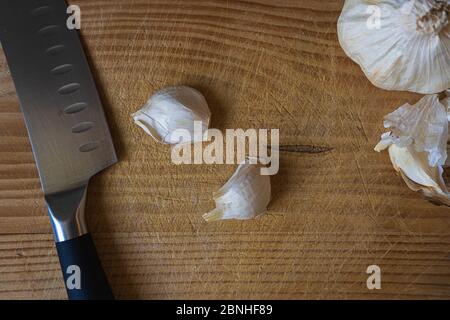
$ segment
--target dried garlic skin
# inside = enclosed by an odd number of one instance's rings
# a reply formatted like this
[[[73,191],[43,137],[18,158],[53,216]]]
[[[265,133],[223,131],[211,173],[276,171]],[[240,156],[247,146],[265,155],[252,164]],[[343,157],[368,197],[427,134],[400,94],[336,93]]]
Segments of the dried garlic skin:
[[[447,117],[449,122],[450,120],[450,90],[446,90],[445,95],[446,93],[446,96],[441,102],[447,110]]]
[[[447,109],[440,103],[438,95],[426,95],[414,105],[407,104],[403,105],[393,112],[384,117],[384,127],[391,130],[388,138],[385,133],[382,137],[383,143],[386,143],[386,139],[391,141],[399,147],[403,147],[413,145],[414,149],[419,152],[427,152],[430,166],[443,165],[447,157],[446,147],[447,149],[448,130]]]
[[[194,121],[202,121],[202,131],[203,133],[208,129],[210,121],[211,113],[205,98],[200,92],[192,88],[185,86],[177,86],[165,88],[155,93],[141,109],[132,115],[134,122],[157,141],[166,144],[176,144],[203,141],[203,136],[198,136],[194,135]],[[172,138],[172,133],[180,129],[185,129],[190,133],[191,141],[184,140],[178,136]]]
[[[426,94],[431,94],[443,91],[450,87],[450,31],[449,14],[450,2],[439,0],[346,0],[338,24],[338,35],[341,46],[349,57],[360,65],[367,78],[376,86],[388,90],[403,90]]]
[[[208,222],[212,221],[232,219],[241,220],[245,220],[254,218],[267,212],[267,207],[271,199],[271,191],[270,176],[266,175],[261,175],[261,165],[245,163],[240,165],[237,170],[228,181],[218,192],[214,193],[214,199],[216,203],[216,208],[212,211],[202,216]]]
[[[380,143],[374,149],[379,152],[387,148],[394,168],[402,177],[410,189],[420,192],[432,201],[450,206],[450,196],[443,179],[443,166],[447,159],[447,147],[448,131],[447,108],[439,100],[438,95],[429,95],[424,97],[414,105],[405,104],[385,117],[384,126],[392,131],[382,134]]]

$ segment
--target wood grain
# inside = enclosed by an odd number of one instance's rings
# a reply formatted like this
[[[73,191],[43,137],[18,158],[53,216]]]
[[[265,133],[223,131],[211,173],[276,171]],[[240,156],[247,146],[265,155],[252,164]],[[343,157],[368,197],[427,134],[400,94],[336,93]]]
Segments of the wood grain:
[[[387,298],[450,298],[450,209],[432,205],[407,188],[393,170],[387,155],[372,152],[382,130],[382,117],[403,103],[416,101],[419,96],[403,92],[389,92],[373,87],[356,64],[347,58],[338,44],[335,26],[344,1],[318,0],[289,1],[249,0],[242,1],[190,0],[78,1],[82,14],[82,36],[103,100],[120,159],[119,164],[92,179],[88,197],[89,225],[116,295],[120,298],[173,299],[220,298],[283,299],[306,298],[382,299]],[[280,173],[272,179],[273,197],[268,214],[257,220],[205,223],[200,215],[215,207],[211,194],[228,179],[236,167],[215,165],[178,166],[171,164],[169,148],[155,143],[131,121],[130,114],[139,108],[153,92],[166,85],[189,84],[204,93],[211,107],[214,128],[281,128],[281,144],[290,147],[282,153]],[[63,299],[65,294],[38,178],[19,107],[3,54],[0,59],[0,298]],[[382,268],[382,290],[369,291],[366,286],[366,268],[374,263]]]

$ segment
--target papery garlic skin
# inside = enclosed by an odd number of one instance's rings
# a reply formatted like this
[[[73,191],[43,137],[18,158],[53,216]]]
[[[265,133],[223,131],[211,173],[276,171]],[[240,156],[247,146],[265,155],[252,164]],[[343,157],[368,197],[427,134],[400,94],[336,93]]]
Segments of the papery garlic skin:
[[[446,96],[441,102],[447,110],[447,118],[450,123],[450,90],[446,90],[445,92]]]
[[[157,141],[167,144],[177,144],[203,141],[205,137],[194,134],[194,124],[197,120],[202,122],[202,131],[203,133],[208,129],[210,121],[211,113],[205,98],[200,92],[190,87],[184,86],[178,86],[165,88],[155,93],[141,109],[132,115],[134,122]],[[180,129],[185,130],[190,133],[190,138],[185,136],[173,135],[173,133]]]
[[[271,191],[270,176],[266,175],[261,175],[261,165],[245,163],[240,165],[237,170],[224,186],[214,194],[216,208],[212,211],[202,216],[206,221],[225,220],[230,219],[245,220],[254,218],[267,212],[267,207],[271,199]]]
[[[446,162],[447,154],[448,124],[446,108],[440,103],[438,95],[426,95],[414,105],[406,104],[384,117],[384,126],[391,130],[389,137],[382,135],[382,143],[386,145],[386,139],[400,147],[412,145],[417,152],[427,152],[430,166],[442,165]]]
[[[442,166],[446,163],[447,155],[448,124],[446,107],[439,100],[438,95],[430,95],[424,97],[414,105],[405,104],[385,117],[384,126],[392,131],[383,134],[381,140],[374,149],[379,152],[388,148],[391,161],[395,170],[399,172],[410,189],[420,192],[431,200],[450,206],[450,195],[442,178],[443,170]]]
[[[343,10],[338,22],[338,35],[340,44],[348,56],[360,65],[367,78],[376,86],[388,90],[404,90],[426,94],[438,93],[450,87],[450,24],[448,20],[448,12],[444,4],[441,10],[435,14],[431,14],[433,6],[440,2],[436,0],[346,0]]]

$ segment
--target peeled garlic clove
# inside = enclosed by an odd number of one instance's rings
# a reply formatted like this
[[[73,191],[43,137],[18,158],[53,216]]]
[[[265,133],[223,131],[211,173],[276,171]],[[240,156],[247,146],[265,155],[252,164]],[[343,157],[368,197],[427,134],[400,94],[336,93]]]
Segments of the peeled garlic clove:
[[[132,115],[134,122],[157,141],[167,144],[173,144],[203,141],[203,133],[208,129],[211,115],[207,102],[203,95],[198,91],[192,88],[185,86],[177,86],[163,89],[154,94],[143,107],[143,108]],[[180,137],[180,135],[171,135],[178,129],[183,129],[190,133],[191,140],[187,140],[186,136]],[[198,135],[194,134],[194,122],[202,121],[202,135]]]
[[[376,152],[388,148],[391,161],[395,170],[399,172],[410,189],[420,192],[430,199],[450,206],[450,196],[442,177],[443,171],[442,167],[447,159],[448,122],[446,109],[439,100],[438,95],[430,95],[423,98],[414,105],[405,104],[385,117],[384,126],[392,131],[382,134],[380,143],[375,148]]]
[[[360,65],[365,74],[374,85],[387,90],[404,90],[426,94],[441,92],[450,87],[450,32],[449,13],[450,5],[448,1],[436,0],[417,1],[407,0],[346,0],[338,24],[338,30],[339,42],[347,55]]]
[[[202,216],[208,222],[210,221],[232,219],[242,220],[251,219],[265,213],[271,197],[271,191],[270,176],[266,175],[261,175],[260,171],[262,166],[258,164],[250,164],[247,163],[239,165],[237,170],[225,185],[219,191],[214,194],[214,198],[216,203],[216,208],[212,211]]]

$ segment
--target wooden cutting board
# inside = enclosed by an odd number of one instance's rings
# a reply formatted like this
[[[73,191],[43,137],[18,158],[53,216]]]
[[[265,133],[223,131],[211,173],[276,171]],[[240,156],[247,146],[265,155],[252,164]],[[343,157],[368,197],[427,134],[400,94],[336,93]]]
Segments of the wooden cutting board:
[[[89,224],[111,284],[118,298],[175,299],[251,298],[256,299],[329,298],[450,298],[450,209],[433,205],[408,189],[393,169],[386,153],[378,154],[372,150],[383,130],[382,117],[404,103],[418,101],[419,95],[402,92],[387,92],[371,85],[358,66],[345,56],[337,41],[336,24],[344,1],[319,0],[289,1],[252,0],[241,1],[181,0],[87,1],[68,1],[81,7],[81,33],[102,96],[120,160],[117,165],[94,178],[90,186],[87,208]],[[140,108],[152,93],[166,85],[190,85],[205,94],[213,114],[212,126],[222,130],[229,128],[281,128],[281,145],[293,146],[291,152],[282,152],[280,173],[272,178],[273,197],[268,214],[257,220],[205,223],[201,215],[214,207],[212,195],[233,173],[235,166],[219,165],[176,166],[170,162],[170,148],[156,143],[131,121],[130,114]],[[0,70],[0,298],[64,299],[65,293],[38,177],[18,102],[5,60],[1,54]],[[381,290],[368,290],[366,268],[378,264],[382,273]]]

